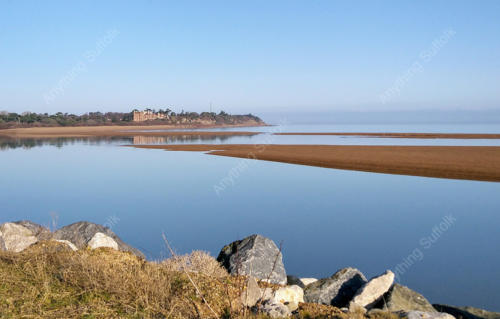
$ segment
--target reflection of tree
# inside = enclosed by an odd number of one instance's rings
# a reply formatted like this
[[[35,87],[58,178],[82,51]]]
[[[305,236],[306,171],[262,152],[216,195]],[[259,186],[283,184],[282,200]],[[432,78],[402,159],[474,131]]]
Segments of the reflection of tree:
[[[102,144],[121,143],[128,143],[132,142],[132,138],[128,137],[65,137],[43,138],[22,138],[0,137],[0,149],[12,149],[21,148],[30,149],[36,147],[44,146],[48,146],[63,147],[63,146],[78,143],[96,145]]]
[[[116,136],[108,137],[65,137],[43,138],[22,138],[0,137],[0,150],[5,149],[11,149],[22,148],[29,149],[42,146],[53,146],[61,148],[66,145],[81,144],[95,145],[106,144],[138,144],[142,145],[153,144],[165,144],[190,143],[223,142],[235,136],[225,135],[199,135],[188,134],[184,135],[158,136],[143,136],[139,135],[131,137]]]

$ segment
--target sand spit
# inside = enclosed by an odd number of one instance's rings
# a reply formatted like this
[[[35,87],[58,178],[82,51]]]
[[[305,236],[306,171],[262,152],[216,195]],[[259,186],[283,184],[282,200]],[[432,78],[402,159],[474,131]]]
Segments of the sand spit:
[[[132,147],[176,151],[202,151],[214,155],[247,158],[330,168],[405,175],[470,180],[500,182],[500,147],[486,146],[361,146],[339,145],[296,145],[238,144],[219,145],[207,144],[198,144],[196,145],[137,145]]]
[[[352,132],[318,132],[314,133],[308,132],[300,133],[302,132],[288,132],[286,133],[274,133],[274,135],[312,135],[317,136],[321,135],[346,136],[366,137],[381,138],[403,138],[426,139],[500,139],[500,134],[466,133],[372,133],[358,132],[360,133]]]
[[[163,125],[151,125],[149,126],[96,126],[74,127],[46,127],[10,129],[0,130],[0,136],[23,138],[38,138],[61,137],[93,137],[100,136],[104,137],[109,136],[176,136],[195,135],[202,136],[206,135],[215,136],[250,136],[260,134],[259,132],[227,131],[214,131],[210,132],[206,131],[156,131],[150,132],[153,130],[174,130],[185,129],[212,128],[216,126],[205,126],[201,127],[195,126]],[[217,126],[215,127],[240,127],[239,126]]]

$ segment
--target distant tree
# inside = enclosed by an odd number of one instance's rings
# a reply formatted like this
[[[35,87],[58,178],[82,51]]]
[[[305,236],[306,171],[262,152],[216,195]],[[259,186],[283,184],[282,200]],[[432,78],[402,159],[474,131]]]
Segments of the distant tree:
[[[123,121],[130,122],[133,120],[133,112],[129,112],[131,113],[126,113],[123,117]]]
[[[116,124],[133,121],[133,112],[138,110],[136,109],[129,113],[111,112],[103,113],[99,111],[85,113],[81,115],[59,112],[53,114],[43,113],[23,112],[22,114],[12,113],[5,111],[0,111],[0,128],[4,128],[21,126],[64,126],[87,125],[104,125],[112,123]],[[254,120],[261,123],[261,119],[251,114],[245,115],[231,115],[221,110],[219,114],[212,112],[203,112],[200,114],[196,112],[187,112],[183,109],[180,114],[173,112],[170,108],[163,109],[159,108],[158,113],[167,116],[162,120],[176,123],[187,120],[189,122],[195,121],[200,118],[209,120],[219,124],[225,123],[229,124],[236,123],[242,123],[249,120]],[[155,111],[150,108],[146,108],[146,111]]]

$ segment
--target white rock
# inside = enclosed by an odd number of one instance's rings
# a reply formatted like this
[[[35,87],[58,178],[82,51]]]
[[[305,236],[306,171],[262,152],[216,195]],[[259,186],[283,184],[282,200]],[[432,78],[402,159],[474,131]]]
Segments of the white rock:
[[[78,249],[74,244],[67,240],[54,240],[57,242],[65,244],[74,251],[77,251]]]
[[[389,290],[393,283],[395,275],[392,271],[388,270],[383,274],[370,280],[365,284],[358,290],[353,298],[352,302],[362,307],[369,308],[377,301]]]
[[[254,277],[249,277],[247,281],[247,289],[242,293],[241,297],[241,301],[244,306],[251,307],[255,305],[260,298],[261,300],[262,294],[262,290],[260,289],[256,280]]]
[[[306,286],[319,280],[315,278],[300,278],[300,279],[304,285],[305,286]]]
[[[291,315],[291,311],[283,304],[279,302],[274,299],[269,299],[264,301],[263,300],[262,304],[258,305],[258,307],[253,307],[254,311],[258,313],[262,313],[272,318],[281,318],[290,317]]]
[[[0,251],[2,251],[6,250],[5,244],[3,239],[3,235],[1,231],[0,232]]]
[[[292,312],[296,311],[299,307],[299,303],[294,301],[290,302],[289,302],[284,305]]]
[[[89,248],[94,249],[98,248],[105,247],[111,248],[117,250],[119,249],[118,246],[117,242],[112,238],[100,232],[97,232],[87,244]]]
[[[293,286],[289,286],[281,288],[280,288],[274,292],[274,299],[284,304],[287,303],[292,302],[299,303],[299,302],[303,303],[304,301],[304,293],[302,288],[301,288],[297,285],[291,285]]]
[[[414,311],[410,311],[408,312],[400,312],[396,313],[401,317],[399,318],[416,319],[455,319],[455,317],[447,313],[433,312]]]
[[[273,299],[274,297],[274,293],[272,288],[264,288],[262,294],[262,300]]]
[[[37,239],[29,229],[23,226],[13,223],[5,223],[0,226],[0,231],[6,251],[20,252],[27,248],[38,241]]]

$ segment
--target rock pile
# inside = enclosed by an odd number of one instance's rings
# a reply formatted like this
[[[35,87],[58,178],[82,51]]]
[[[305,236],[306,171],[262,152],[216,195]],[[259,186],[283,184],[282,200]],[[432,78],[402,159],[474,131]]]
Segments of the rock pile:
[[[20,221],[16,222],[8,222],[0,225],[0,250],[15,252],[20,252],[42,240],[53,240],[64,244],[70,249],[75,250],[87,248],[94,249],[106,247],[122,251],[130,252],[141,257],[145,257],[140,251],[126,244],[114,233],[110,229],[100,225],[88,222],[78,222],[68,226],[63,227],[53,233],[47,228],[29,221]]]
[[[416,319],[455,319],[454,315],[458,315],[468,319],[500,319],[487,312],[490,316],[472,316],[463,316],[468,313],[456,307],[442,306],[437,310],[420,294],[404,286],[394,283],[395,274],[389,270],[380,275],[368,280],[360,270],[350,267],[341,269],[334,273],[331,277],[319,279],[311,278],[302,278],[286,274],[281,253],[275,244],[269,239],[256,234],[251,236],[234,242],[226,246],[221,250],[218,259],[230,274],[248,276],[247,288],[242,295],[242,304],[256,312],[262,313],[272,318],[279,318],[291,316],[299,308],[299,304],[305,302],[309,305],[319,304],[341,308],[346,313],[353,312],[360,314],[367,313],[368,317],[375,316],[376,312],[392,312],[401,318]],[[257,281],[267,281],[281,286],[278,288],[260,288]],[[480,313],[476,310],[474,314]]]
[[[271,239],[258,235],[252,235],[241,240],[235,241],[223,247],[217,259],[224,268],[232,275],[247,276],[246,288],[240,296],[242,305],[256,312],[275,318],[289,317],[301,307],[314,304],[318,307],[329,307],[341,313],[338,307],[345,313],[365,314],[369,317],[376,317],[377,312],[390,311],[401,318],[416,319],[452,319],[456,318],[473,319],[500,319],[500,314],[470,307],[457,307],[442,305],[432,305],[420,294],[404,286],[394,283],[394,273],[389,270],[380,275],[368,280],[360,270],[350,267],[340,269],[330,277],[320,279],[299,277],[286,274],[281,251]],[[81,249],[95,249],[105,247],[134,254],[144,258],[141,252],[125,243],[108,228],[89,222],[78,222],[61,228],[54,232],[42,226],[29,221],[0,223],[0,251],[20,252],[40,241],[50,240],[62,243],[66,249],[76,250]]]

